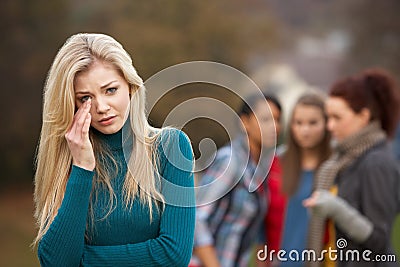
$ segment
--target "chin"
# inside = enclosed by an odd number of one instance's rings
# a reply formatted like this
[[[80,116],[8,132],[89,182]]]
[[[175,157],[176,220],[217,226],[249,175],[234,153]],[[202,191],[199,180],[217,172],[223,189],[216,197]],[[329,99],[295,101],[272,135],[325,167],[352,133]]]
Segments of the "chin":
[[[95,127],[98,131],[104,134],[114,134],[118,132],[122,127],[121,125],[120,127],[116,125],[111,125],[109,126],[105,126]]]

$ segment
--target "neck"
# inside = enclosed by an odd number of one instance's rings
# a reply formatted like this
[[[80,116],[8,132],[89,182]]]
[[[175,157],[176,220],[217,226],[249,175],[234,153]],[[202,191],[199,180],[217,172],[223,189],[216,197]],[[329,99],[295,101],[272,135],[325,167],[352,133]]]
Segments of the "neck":
[[[301,152],[301,156],[302,160],[301,165],[302,165],[302,169],[312,170],[316,169],[317,166],[319,162],[319,156],[318,149],[314,148],[310,149],[302,149]]]

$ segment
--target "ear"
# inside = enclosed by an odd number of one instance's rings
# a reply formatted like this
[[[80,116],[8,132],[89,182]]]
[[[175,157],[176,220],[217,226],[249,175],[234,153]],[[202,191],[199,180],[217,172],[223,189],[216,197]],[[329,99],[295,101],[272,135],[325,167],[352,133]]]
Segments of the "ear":
[[[368,125],[371,119],[371,111],[367,108],[362,108],[360,112],[359,113],[360,118],[364,125]]]

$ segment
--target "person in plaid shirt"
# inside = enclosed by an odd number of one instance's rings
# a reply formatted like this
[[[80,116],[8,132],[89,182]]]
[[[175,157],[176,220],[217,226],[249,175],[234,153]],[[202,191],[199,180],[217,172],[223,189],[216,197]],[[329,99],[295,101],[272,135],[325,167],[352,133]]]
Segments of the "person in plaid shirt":
[[[240,135],[229,144],[219,149],[213,162],[207,169],[199,182],[199,186],[213,183],[208,191],[197,195],[197,202],[195,236],[194,251],[190,266],[221,266],[225,267],[236,266],[248,266],[253,246],[261,241],[260,234],[268,204],[266,190],[266,183],[263,183],[270,167],[275,146],[276,137],[275,122],[277,127],[281,114],[281,106],[275,97],[264,94],[251,96],[243,104],[238,114],[242,122],[243,134]],[[213,202],[215,196],[222,196]]]

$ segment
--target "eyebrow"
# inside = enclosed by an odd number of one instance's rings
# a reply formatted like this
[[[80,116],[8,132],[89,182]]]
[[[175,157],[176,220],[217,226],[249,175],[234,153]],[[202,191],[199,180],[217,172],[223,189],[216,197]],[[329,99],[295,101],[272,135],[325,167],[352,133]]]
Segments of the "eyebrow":
[[[112,80],[114,81],[111,81],[101,86],[100,89],[102,89],[106,88],[112,84],[113,83],[118,81],[116,80]],[[81,94],[88,94],[91,92],[87,91],[79,91],[75,93],[76,95]]]
[[[80,92],[75,92],[75,95],[84,94],[90,94],[90,92],[86,91],[78,91]]]
[[[109,82],[108,83],[101,86],[100,88],[103,89],[107,87],[113,83],[118,81],[116,80],[114,80]]]

